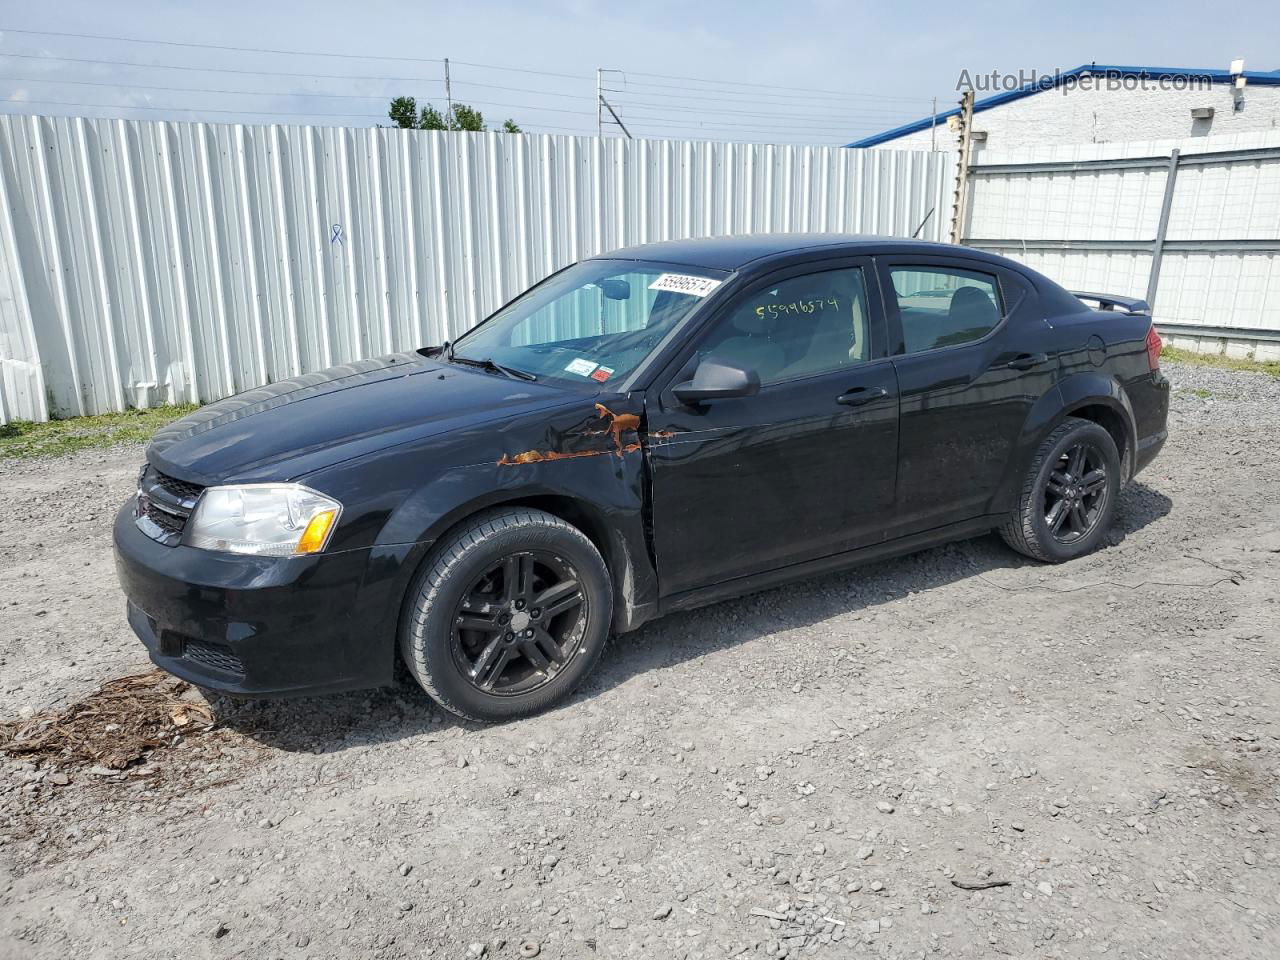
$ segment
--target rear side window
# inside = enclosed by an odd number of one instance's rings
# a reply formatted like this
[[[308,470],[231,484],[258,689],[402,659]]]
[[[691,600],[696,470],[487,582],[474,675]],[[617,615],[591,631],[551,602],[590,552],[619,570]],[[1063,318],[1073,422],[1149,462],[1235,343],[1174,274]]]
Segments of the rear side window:
[[[906,353],[914,353],[975,341],[987,335],[1000,323],[1003,313],[998,283],[993,275],[960,269],[934,266],[893,266],[889,270],[893,291],[897,301]]]

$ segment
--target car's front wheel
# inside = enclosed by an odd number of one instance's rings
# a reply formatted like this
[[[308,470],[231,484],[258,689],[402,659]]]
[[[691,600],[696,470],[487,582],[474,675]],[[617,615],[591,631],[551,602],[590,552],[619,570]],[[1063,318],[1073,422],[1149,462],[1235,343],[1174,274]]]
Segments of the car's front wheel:
[[[594,544],[576,527],[545,511],[521,507],[492,510],[478,515],[437,547],[413,583],[400,627],[400,649],[407,666],[424,690],[447,710],[468,720],[499,721],[536,713],[566,698],[596,663],[607,637],[612,615],[612,589],[608,569]]]
[[[1001,530],[1002,537],[1012,548],[1035,559],[1057,563],[1073,559],[1096,549],[1113,521],[1121,479],[1121,461],[1113,438],[1100,424],[1078,418],[1068,418],[1043,440],[1028,470],[1017,503]]]

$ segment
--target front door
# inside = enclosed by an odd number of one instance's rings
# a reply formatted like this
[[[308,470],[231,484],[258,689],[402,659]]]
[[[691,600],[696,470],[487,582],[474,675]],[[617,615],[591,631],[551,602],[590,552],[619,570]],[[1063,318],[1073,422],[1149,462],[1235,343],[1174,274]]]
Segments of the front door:
[[[892,361],[885,356],[886,339],[882,308],[870,262],[860,257],[793,267],[752,284],[709,321],[646,398],[655,545],[661,592],[667,596],[850,549],[880,539],[879,529],[895,498],[898,393]],[[675,399],[670,388],[687,380],[704,357],[758,372],[762,384],[758,395],[687,405]]]

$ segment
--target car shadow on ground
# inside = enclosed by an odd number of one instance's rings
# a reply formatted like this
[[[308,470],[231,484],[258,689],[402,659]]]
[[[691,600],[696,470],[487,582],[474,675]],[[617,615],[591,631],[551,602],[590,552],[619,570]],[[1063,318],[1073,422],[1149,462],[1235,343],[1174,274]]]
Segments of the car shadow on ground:
[[[995,533],[868,565],[818,577],[656,620],[637,631],[611,640],[594,672],[569,701],[569,705],[597,697],[640,675],[651,673],[776,633],[812,627],[839,615],[870,610],[903,597],[995,571],[1040,565],[1009,550]],[[241,700],[209,695],[220,723],[264,745],[288,752],[327,753],[439,733],[451,728],[479,732],[487,726],[457,720],[434,704],[400,666],[393,686],[370,691],[288,700]],[[1137,481],[1122,491],[1111,536],[1103,550],[1113,549],[1126,538],[1170,513],[1170,498]]]

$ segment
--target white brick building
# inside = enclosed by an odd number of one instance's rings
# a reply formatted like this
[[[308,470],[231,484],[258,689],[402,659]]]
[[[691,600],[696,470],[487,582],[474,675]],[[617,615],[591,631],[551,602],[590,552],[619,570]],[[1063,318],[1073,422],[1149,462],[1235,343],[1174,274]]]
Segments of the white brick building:
[[[1234,74],[1229,71],[1089,65],[1046,78],[1045,82],[983,97],[980,89],[986,77],[974,78],[974,86],[979,88],[974,108],[974,157],[986,150],[1004,151],[1060,144],[1081,144],[1181,138],[1280,130],[1280,71]],[[930,117],[850,143],[848,147],[954,150],[957,136],[947,120],[960,112],[952,108],[934,118]],[[1244,77],[1244,88],[1237,87],[1237,77]]]

